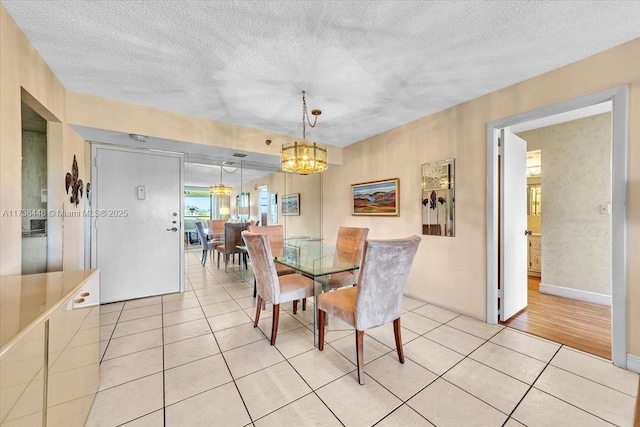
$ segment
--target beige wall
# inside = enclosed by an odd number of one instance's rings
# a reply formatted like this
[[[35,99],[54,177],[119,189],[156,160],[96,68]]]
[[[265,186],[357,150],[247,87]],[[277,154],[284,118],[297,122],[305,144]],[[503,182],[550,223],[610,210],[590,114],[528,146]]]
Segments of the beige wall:
[[[54,75],[9,16],[0,4],[0,94],[0,177],[0,209],[8,211],[21,208],[22,202],[20,189],[22,185],[21,166],[21,99],[48,121],[48,168],[49,210],[62,206],[64,189],[64,176],[62,172],[70,169],[72,154],[83,156],[82,149],[78,150],[73,141],[78,136],[66,124],[65,90]],[[12,275],[21,273],[21,217],[0,216],[0,276]],[[59,269],[62,265],[62,218],[54,218],[49,227],[49,269]],[[74,248],[82,241],[82,232],[70,227],[65,233],[64,239],[70,242],[69,253],[64,255],[69,262],[69,268],[77,268],[79,264],[75,258]],[[66,170],[63,155],[70,156]]]
[[[611,112],[581,119],[520,133],[520,137],[541,149],[542,157],[542,260],[542,283],[555,286],[611,296],[611,216],[600,214],[600,205],[611,203]]]
[[[73,92],[67,92],[67,116],[70,124],[122,132],[143,134],[148,136],[225,148],[232,148],[238,150],[279,156],[282,143],[294,142],[295,138],[233,124],[197,118],[155,109]],[[328,145],[328,155],[332,164],[338,165],[342,164],[342,148]],[[269,145],[265,145],[266,138],[274,141]]]
[[[628,259],[638,259],[640,247],[640,43],[639,39],[562,68],[410,123],[340,150],[330,150],[331,162],[345,166],[328,170],[323,176],[323,236],[336,236],[339,224],[370,227],[370,238],[384,238],[419,234],[421,230],[420,164],[450,158],[456,158],[456,236],[452,238],[424,236],[406,287],[406,293],[480,319],[485,319],[486,286],[486,123],[492,121],[623,84],[630,85],[630,120],[628,238]],[[15,26],[4,9],[0,5],[0,116],[1,178],[0,209],[20,208],[20,196],[12,190],[20,187],[20,146],[17,142],[20,131],[20,84],[64,122],[68,117],[69,123],[193,142],[265,152],[264,133],[150,109],[73,93],[67,93]],[[352,217],[350,209],[350,183],[400,177],[400,217]],[[1,218],[0,275],[19,273],[20,255],[12,250],[20,241],[20,220]],[[640,355],[640,286],[640,264],[630,262],[628,274],[629,292],[629,352]],[[82,247],[82,237],[69,237],[64,241]],[[74,145],[65,124],[64,144]],[[302,197],[301,210],[309,209]],[[287,193],[298,191],[287,186]],[[278,151],[279,140],[272,147]]]
[[[456,159],[456,235],[453,239],[424,235],[406,287],[408,294],[455,310],[479,319],[486,319],[486,123],[620,85],[629,84],[629,139],[628,260],[637,259],[640,253],[640,38],[578,62],[484,96],[386,132],[345,148],[343,167],[327,171],[324,176],[324,195],[324,213],[325,235],[334,233],[339,224],[370,227],[369,238],[387,238],[420,233],[420,164],[450,158]],[[352,217],[349,210],[350,183],[400,177],[400,218]],[[629,353],[640,354],[640,285],[640,265],[630,261],[628,272]]]

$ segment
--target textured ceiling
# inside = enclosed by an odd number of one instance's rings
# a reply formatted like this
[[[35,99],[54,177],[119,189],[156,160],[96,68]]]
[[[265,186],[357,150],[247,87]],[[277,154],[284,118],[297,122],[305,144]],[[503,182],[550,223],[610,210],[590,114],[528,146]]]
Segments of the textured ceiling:
[[[1,0],[5,7],[66,88],[78,92],[295,136],[301,136],[301,90],[307,90],[309,107],[324,110],[316,128],[309,130],[307,138],[342,147],[419,118],[551,70],[639,37],[640,33],[640,1],[495,1],[345,2],[109,1],[27,1]]]

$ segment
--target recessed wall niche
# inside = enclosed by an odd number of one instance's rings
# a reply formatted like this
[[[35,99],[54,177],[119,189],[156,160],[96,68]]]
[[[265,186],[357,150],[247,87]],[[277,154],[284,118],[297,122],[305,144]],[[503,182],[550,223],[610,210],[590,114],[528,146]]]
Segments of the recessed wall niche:
[[[47,135],[47,121],[27,105],[22,102],[21,107],[22,139],[22,226],[22,274],[42,273],[47,271]]]

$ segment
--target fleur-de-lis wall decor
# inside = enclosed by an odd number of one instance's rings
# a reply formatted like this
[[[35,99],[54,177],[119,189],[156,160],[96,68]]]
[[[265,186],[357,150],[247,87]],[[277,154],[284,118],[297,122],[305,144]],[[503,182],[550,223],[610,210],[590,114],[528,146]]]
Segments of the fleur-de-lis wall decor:
[[[71,188],[71,192],[70,203],[77,205],[79,204],[79,200],[82,196],[84,187],[83,182],[79,177],[79,170],[75,154],[74,156],[72,166],[72,173],[66,172],[65,182],[66,194],[69,194],[69,189]]]

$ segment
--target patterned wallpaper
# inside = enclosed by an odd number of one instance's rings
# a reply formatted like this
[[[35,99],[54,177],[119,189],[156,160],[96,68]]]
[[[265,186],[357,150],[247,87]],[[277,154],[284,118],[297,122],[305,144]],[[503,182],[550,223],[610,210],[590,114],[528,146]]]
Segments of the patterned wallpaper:
[[[600,206],[611,202],[611,113],[594,116],[518,134],[529,143],[528,147],[537,147],[542,149],[541,204],[542,217],[542,283],[602,294],[611,295],[611,271],[610,254],[611,248],[610,215],[600,213]]]

